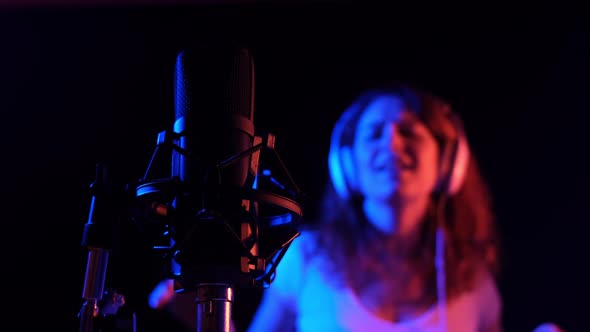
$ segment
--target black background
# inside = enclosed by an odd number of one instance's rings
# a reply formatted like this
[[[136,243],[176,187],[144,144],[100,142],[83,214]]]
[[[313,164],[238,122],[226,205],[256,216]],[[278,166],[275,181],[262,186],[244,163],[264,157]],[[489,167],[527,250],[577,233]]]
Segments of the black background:
[[[389,79],[403,79],[422,85],[449,99],[463,116],[474,151],[493,190],[503,240],[504,262],[500,285],[504,300],[504,315],[506,331],[529,331],[543,321],[555,321],[570,331],[585,331],[588,294],[586,266],[588,165],[587,161],[588,25],[588,17],[575,8],[544,6],[521,6],[473,7],[426,4],[419,6],[308,2],[297,4],[265,3],[127,6],[8,6],[0,9],[0,121],[3,174],[4,275],[8,276],[5,301],[19,330],[39,329],[76,330],[87,254],[80,244],[90,202],[89,190],[97,160],[108,160],[123,179],[135,180],[142,175],[155,144],[156,134],[171,124],[173,117],[173,70],[177,53],[187,46],[206,39],[239,41],[251,48],[256,64],[256,128],[276,133],[279,153],[300,187],[308,194],[304,214],[312,217],[326,172],[327,143],[331,126],[342,108],[364,87]],[[129,287],[130,302],[140,303],[154,279],[149,272],[155,269],[139,246],[129,245],[131,252],[117,253],[109,267],[113,284]],[[258,300],[258,292],[245,292],[239,295],[234,312],[240,325],[246,323]],[[125,244],[134,244],[142,239],[120,237]],[[154,321],[167,319],[154,314]]]

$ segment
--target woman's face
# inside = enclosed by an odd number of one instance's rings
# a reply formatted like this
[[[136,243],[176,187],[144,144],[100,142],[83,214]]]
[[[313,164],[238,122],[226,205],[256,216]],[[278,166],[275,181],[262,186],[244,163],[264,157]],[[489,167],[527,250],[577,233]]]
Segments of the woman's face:
[[[439,148],[437,142],[423,122],[411,111],[407,110],[403,102],[400,98],[392,96],[384,96],[376,99],[366,108],[359,120],[354,140],[352,153],[360,192],[367,199],[382,201],[390,201],[395,198],[403,200],[423,199],[434,190],[438,180]]]

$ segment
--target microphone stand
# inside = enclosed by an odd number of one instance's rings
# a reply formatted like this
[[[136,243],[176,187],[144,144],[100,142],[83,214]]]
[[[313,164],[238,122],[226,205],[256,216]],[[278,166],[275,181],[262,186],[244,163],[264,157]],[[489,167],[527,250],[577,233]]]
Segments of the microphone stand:
[[[234,287],[244,286],[252,283],[252,257],[239,257],[246,248],[240,242],[240,235],[245,238],[245,234],[234,233],[226,222],[215,217],[209,218],[206,211],[204,215],[197,216],[197,221],[192,229],[182,233],[189,235],[173,249],[181,272],[175,275],[180,288],[175,290],[193,294],[196,307],[195,315],[197,332],[232,332],[232,312],[234,300]],[[241,227],[244,232],[249,233],[249,226],[246,222]],[[207,241],[207,238],[217,239],[214,243]],[[262,261],[258,261],[257,268],[261,267]]]
[[[82,245],[88,249],[88,256],[82,296],[85,300],[79,313],[79,332],[88,332],[105,331],[103,326],[99,324],[105,320],[98,320],[103,316],[113,313],[113,309],[123,305],[124,301],[120,295],[113,295],[117,299],[109,304],[109,312],[100,312],[104,293],[104,289],[109,257],[112,245],[113,224],[105,221],[114,218],[115,213],[114,209],[116,196],[110,190],[108,186],[106,166],[97,163],[95,179],[91,186],[92,197],[88,219],[83,231]]]
[[[207,332],[212,331],[231,332],[232,305],[234,300],[234,294],[233,289],[230,285],[222,283],[205,283],[197,285],[196,294],[197,311],[196,315],[198,331],[202,331]]]

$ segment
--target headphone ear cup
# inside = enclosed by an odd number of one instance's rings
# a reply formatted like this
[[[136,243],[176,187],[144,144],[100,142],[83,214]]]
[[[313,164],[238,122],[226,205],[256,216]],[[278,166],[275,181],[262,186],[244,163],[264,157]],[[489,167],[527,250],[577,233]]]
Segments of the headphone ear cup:
[[[468,145],[466,139],[463,137],[457,141],[457,145],[453,164],[449,174],[448,187],[447,191],[451,195],[457,193],[462,186],[467,172],[469,157],[470,154]]]
[[[357,188],[356,174],[355,174],[353,157],[352,154],[352,149],[349,147],[342,147],[340,150],[341,165],[343,170],[344,179],[348,189],[349,193]]]
[[[334,189],[340,197],[345,198],[349,195],[345,176],[341,160],[340,148],[338,146],[338,142],[334,143],[333,141],[329,152],[328,159],[329,172]]]
[[[352,188],[354,188],[354,176],[352,156],[350,148],[346,147],[339,148],[333,147],[330,151],[328,158],[329,170],[334,188],[339,196],[346,199],[350,197]]]
[[[452,195],[456,194],[462,186],[466,176],[470,155],[470,150],[467,138],[463,128],[462,124],[457,117],[451,115],[450,119],[456,131],[456,137],[453,143],[448,148],[443,155],[442,167],[441,170],[442,178],[441,182],[444,187],[443,189],[447,194]]]

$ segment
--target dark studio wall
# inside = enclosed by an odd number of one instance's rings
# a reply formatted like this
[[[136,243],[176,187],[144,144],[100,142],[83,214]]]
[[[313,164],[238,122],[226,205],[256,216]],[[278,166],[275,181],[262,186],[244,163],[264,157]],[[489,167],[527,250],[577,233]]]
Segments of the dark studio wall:
[[[588,165],[585,157],[588,118],[585,100],[588,89],[588,19],[580,11],[546,6],[534,8],[496,7],[460,13],[459,8],[439,6],[420,10],[399,5],[386,10],[376,5],[321,3],[281,4],[277,3],[203,4],[180,6],[34,6],[19,8],[0,8],[0,98],[3,168],[2,196],[5,201],[5,273],[10,277],[7,286],[15,314],[15,323],[30,328],[54,327],[65,331],[76,330],[87,254],[80,244],[90,202],[89,189],[97,160],[108,160],[121,179],[138,179],[147,165],[159,131],[168,128],[173,118],[173,78],[175,57],[180,50],[202,40],[237,40],[251,48],[256,68],[256,127],[277,134],[277,149],[299,186],[308,194],[303,215],[313,217],[326,171],[326,154],[330,128],[339,113],[361,88],[390,79],[407,80],[431,89],[453,102],[464,119],[472,147],[492,188],[503,241],[504,265],[500,286],[504,299],[506,331],[529,331],[544,320],[556,321],[570,331],[584,331],[585,304],[588,298],[586,262]],[[149,272],[157,268],[143,250],[141,238],[120,238],[128,252],[116,256],[111,267],[113,281],[131,289],[131,301],[139,301],[154,281]],[[244,325],[255,306],[259,293],[243,291],[236,308],[237,320]],[[154,326],[169,318],[153,314]]]

